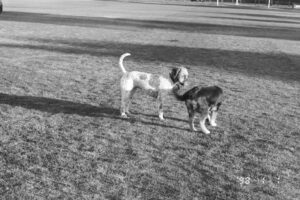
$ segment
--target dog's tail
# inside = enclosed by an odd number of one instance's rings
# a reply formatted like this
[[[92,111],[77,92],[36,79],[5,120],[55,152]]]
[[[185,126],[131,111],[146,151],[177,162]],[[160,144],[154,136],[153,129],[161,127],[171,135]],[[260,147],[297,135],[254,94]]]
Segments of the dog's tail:
[[[129,53],[126,53],[122,54],[119,60],[119,66],[124,74],[127,73],[127,72],[123,65],[123,59],[126,57],[132,55]]]

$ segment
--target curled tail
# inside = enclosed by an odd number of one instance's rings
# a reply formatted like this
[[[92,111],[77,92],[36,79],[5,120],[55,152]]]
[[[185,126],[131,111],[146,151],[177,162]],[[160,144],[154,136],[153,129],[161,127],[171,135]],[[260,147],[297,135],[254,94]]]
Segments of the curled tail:
[[[127,72],[123,65],[123,59],[126,57],[132,55],[129,53],[126,53],[122,54],[119,60],[119,66],[124,74],[127,73]]]

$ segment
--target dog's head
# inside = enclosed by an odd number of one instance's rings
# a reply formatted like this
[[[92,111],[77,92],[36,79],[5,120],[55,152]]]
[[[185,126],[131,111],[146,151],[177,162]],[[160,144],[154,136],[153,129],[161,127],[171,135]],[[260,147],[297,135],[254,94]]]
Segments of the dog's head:
[[[170,73],[170,77],[173,82],[174,83],[178,83],[182,85],[184,85],[186,82],[188,78],[188,70],[186,68],[182,67],[178,68],[173,68],[171,72]]]

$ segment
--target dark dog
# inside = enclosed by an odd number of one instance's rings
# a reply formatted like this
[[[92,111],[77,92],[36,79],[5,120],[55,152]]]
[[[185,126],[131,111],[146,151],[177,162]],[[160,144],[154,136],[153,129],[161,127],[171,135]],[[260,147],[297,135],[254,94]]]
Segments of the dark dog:
[[[217,86],[203,87],[196,86],[186,92],[182,95],[178,94],[180,87],[178,84],[173,90],[174,93],[176,98],[181,101],[185,101],[187,108],[189,116],[189,123],[190,127],[193,131],[197,131],[197,130],[194,125],[195,116],[196,112],[200,114],[200,126],[202,130],[205,134],[209,134],[211,132],[206,128],[205,123],[207,118],[212,126],[216,126],[216,119],[219,108],[221,105],[220,97],[222,96],[223,92],[221,88]]]

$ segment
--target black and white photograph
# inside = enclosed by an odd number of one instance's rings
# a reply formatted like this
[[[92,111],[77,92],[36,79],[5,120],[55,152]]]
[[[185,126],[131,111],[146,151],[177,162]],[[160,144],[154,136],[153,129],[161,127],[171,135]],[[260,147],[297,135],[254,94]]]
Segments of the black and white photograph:
[[[300,0],[0,0],[0,200],[300,200]]]

